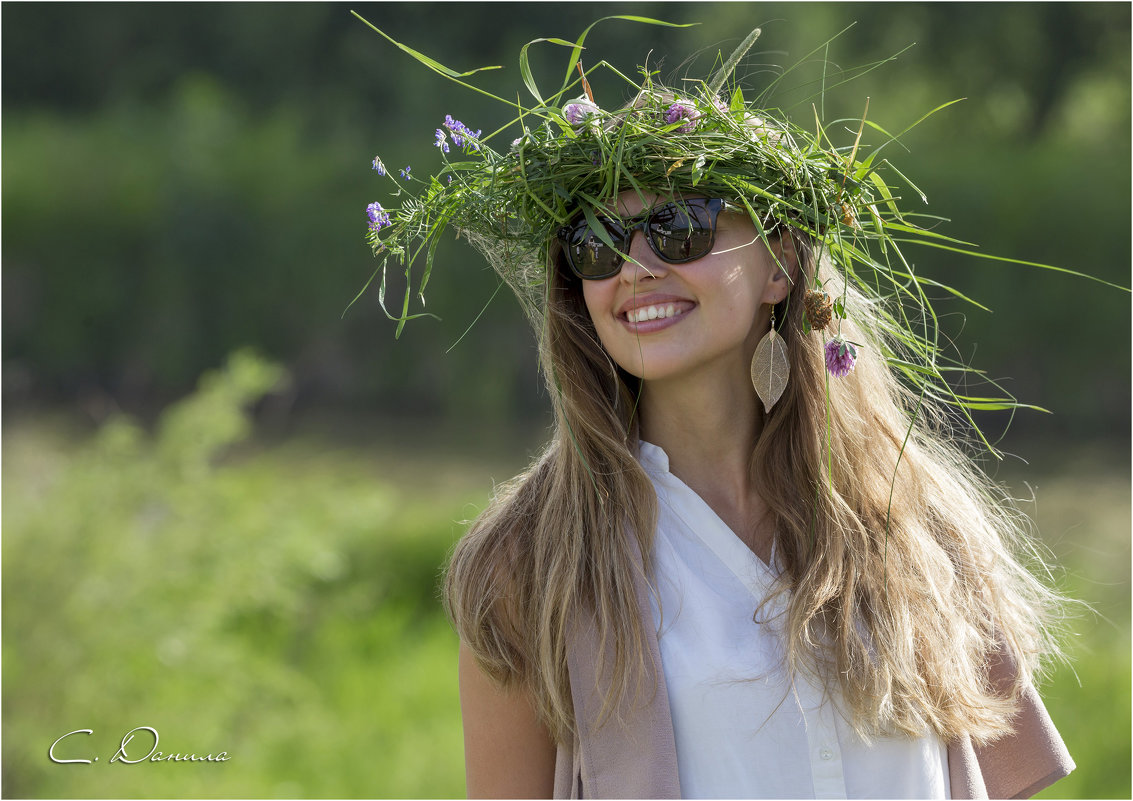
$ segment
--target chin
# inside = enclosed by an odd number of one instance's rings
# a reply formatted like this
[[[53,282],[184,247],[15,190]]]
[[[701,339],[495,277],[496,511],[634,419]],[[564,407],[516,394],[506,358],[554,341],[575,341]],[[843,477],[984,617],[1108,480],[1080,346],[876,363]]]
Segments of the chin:
[[[675,379],[693,372],[695,365],[684,362],[665,359],[651,359],[647,356],[632,362],[628,362],[620,360],[615,360],[626,372],[645,382]]]

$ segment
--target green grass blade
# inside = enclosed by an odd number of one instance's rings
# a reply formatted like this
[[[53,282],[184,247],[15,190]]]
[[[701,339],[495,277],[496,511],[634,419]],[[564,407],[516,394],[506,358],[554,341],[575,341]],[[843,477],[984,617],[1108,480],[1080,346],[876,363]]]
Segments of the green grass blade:
[[[578,60],[584,47],[584,43],[591,30],[600,23],[607,20],[618,19],[646,24],[680,28],[694,26],[700,23],[689,23],[681,24],[667,22],[647,17],[632,15],[614,15],[601,18],[590,24],[583,32],[574,45],[566,71],[563,85],[564,89],[569,85]]]
[[[545,103],[539,91],[530,68],[528,50],[534,43],[545,42],[573,48],[576,43],[557,38],[537,38],[524,45],[521,49],[519,59],[520,72],[525,85],[540,105]]]
[[[898,239],[894,241],[902,241],[962,254],[983,259],[1004,263],[1008,263],[1031,267],[1062,273],[1089,280],[1126,292],[1131,292],[1129,288],[1083,272],[1058,266],[973,251],[946,245],[933,241],[917,239]]]
[[[356,12],[350,11],[353,15],[392,44],[408,54],[431,70],[443,76],[464,87],[509,106],[514,106],[511,102],[464,81],[460,79],[482,71],[501,68],[497,65],[478,68],[461,73],[451,69],[431,58],[397,41],[371,23]]]

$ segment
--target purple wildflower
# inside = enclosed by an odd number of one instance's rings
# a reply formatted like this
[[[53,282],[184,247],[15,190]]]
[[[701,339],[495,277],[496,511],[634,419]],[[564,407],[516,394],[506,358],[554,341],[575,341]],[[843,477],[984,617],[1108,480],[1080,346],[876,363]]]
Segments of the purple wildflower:
[[[458,147],[465,147],[466,140],[475,140],[479,138],[482,132],[481,130],[473,131],[462,122],[454,119],[451,115],[446,115],[445,120],[443,124],[445,128],[449,130],[453,143]],[[473,141],[468,141],[468,148],[472,150],[478,150],[479,146]]]
[[[404,180],[409,181],[411,176],[410,175],[411,166],[407,165],[406,167],[400,170],[400,175]]]
[[[367,215],[370,221],[369,227],[371,231],[375,232],[379,231],[384,227],[393,225],[389,215],[378,202],[374,202],[369,204],[366,208]]]
[[[673,124],[684,119],[683,124],[675,130],[679,133],[689,133],[695,128],[702,114],[689,101],[678,100],[668,107],[663,118],[667,124]]]
[[[446,139],[445,133],[443,129],[436,129],[435,140],[435,146],[441,149],[443,153],[450,153],[450,148]]]
[[[386,173],[386,169],[380,158],[376,156],[373,160],[372,165],[372,169],[378,172],[379,176],[384,176]]]
[[[854,368],[857,356],[856,349],[853,344],[838,337],[835,337],[825,344],[825,364],[829,373],[835,377],[842,378],[849,374]]]
[[[563,108],[563,113],[568,122],[576,126],[580,125],[585,122],[587,117],[598,112],[600,107],[590,101],[579,98],[579,99],[567,104]]]

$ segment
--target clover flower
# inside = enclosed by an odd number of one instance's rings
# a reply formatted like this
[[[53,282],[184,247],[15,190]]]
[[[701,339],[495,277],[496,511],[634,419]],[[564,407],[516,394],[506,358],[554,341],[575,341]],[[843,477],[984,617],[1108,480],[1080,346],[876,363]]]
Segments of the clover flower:
[[[369,225],[369,229],[374,232],[380,231],[384,227],[393,225],[389,215],[377,201],[369,204],[366,208],[367,215],[370,221]]]
[[[583,124],[589,116],[595,114],[600,110],[598,106],[592,102],[580,98],[567,104],[563,108],[563,113],[568,122],[575,126]]]
[[[411,166],[408,165],[400,170],[400,175],[405,181],[409,181],[411,176],[410,175]]]
[[[372,163],[372,169],[378,172],[379,176],[384,176],[386,173],[386,169],[379,157],[375,156]]]
[[[436,129],[434,145],[442,150],[443,153],[450,153],[450,148],[443,129]]]
[[[701,116],[700,112],[691,102],[679,100],[669,106],[664,115],[665,122],[670,125],[684,119],[683,124],[675,130],[679,133],[687,133],[694,130]]]
[[[454,119],[451,115],[445,115],[444,128],[449,130],[453,143],[458,147],[465,147],[466,141],[468,149],[475,150],[479,149],[478,144],[474,141],[467,140],[475,140],[480,137],[482,130],[473,131],[462,122]],[[438,134],[441,132],[438,128]]]
[[[844,377],[852,371],[855,365],[857,353],[853,344],[844,340],[840,337],[835,337],[826,343],[824,350],[825,354],[825,364],[828,371],[831,375],[840,378]]]

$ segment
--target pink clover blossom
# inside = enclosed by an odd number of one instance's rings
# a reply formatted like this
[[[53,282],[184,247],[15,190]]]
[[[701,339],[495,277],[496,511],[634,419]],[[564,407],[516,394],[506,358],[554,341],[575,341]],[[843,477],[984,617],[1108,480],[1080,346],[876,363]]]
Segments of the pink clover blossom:
[[[691,102],[679,100],[669,106],[665,113],[664,117],[666,124],[673,124],[684,119],[683,124],[675,130],[679,133],[687,133],[694,130],[702,114]]]
[[[857,354],[853,344],[844,340],[839,337],[835,337],[826,343],[824,348],[825,356],[825,364],[829,373],[835,377],[842,378],[849,374],[855,366]]]
[[[563,108],[564,115],[568,122],[576,126],[580,125],[585,122],[587,117],[598,112],[600,108],[595,104],[582,98],[567,104]]]

